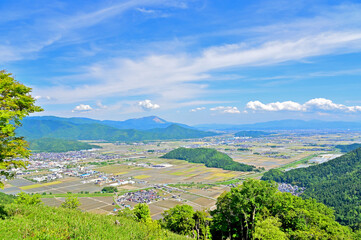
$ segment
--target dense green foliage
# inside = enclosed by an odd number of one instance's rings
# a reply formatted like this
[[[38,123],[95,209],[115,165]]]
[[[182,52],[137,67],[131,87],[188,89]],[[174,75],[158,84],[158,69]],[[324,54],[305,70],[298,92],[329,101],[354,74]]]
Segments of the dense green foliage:
[[[31,113],[42,111],[42,109],[35,105],[35,99],[30,94],[32,89],[25,86],[14,79],[11,74],[4,71],[0,71],[0,175],[11,176],[10,171],[13,168],[25,167],[26,162],[16,159],[19,158],[27,158],[31,154],[27,148],[28,144],[23,138],[15,135],[15,130],[21,126],[21,120]],[[0,188],[3,188],[3,184],[0,180]]]
[[[354,235],[350,228],[343,226],[336,222],[333,214],[333,210],[320,203],[312,199],[303,200],[302,198],[286,193],[277,192],[277,188],[275,184],[270,182],[249,179],[236,188],[232,188],[230,192],[226,192],[219,197],[216,204],[217,209],[212,212],[213,218],[211,229],[213,239],[241,239],[245,240],[252,239],[354,239]]]
[[[101,147],[83,142],[73,140],[55,139],[51,138],[43,138],[39,139],[33,139],[29,140],[29,147],[32,152],[60,152],[75,151],[86,150],[96,148],[101,148]]]
[[[105,186],[107,187],[103,187],[101,191],[101,192],[106,193],[111,193],[118,192],[118,191],[117,187],[111,186]]]
[[[204,211],[194,211],[192,207],[188,205],[176,205],[176,206],[164,212],[163,215],[164,218],[161,221],[161,225],[166,228],[176,233],[193,237],[197,239],[206,240],[204,239],[209,239],[210,235],[209,226],[211,220],[208,212]]]
[[[5,204],[12,203],[14,201],[15,197],[14,195],[10,195],[0,192],[0,205]]]
[[[150,215],[150,211],[149,206],[145,203],[140,203],[136,205],[135,205],[133,210],[134,216],[137,221],[146,223],[147,222],[151,222],[152,220]]]
[[[0,238],[3,239],[84,239],[122,239],[126,240],[131,239],[140,240],[153,239],[151,240],[166,239],[187,239],[187,238],[159,228],[155,228],[151,225],[140,223],[133,220],[118,216],[93,214],[89,213],[85,213],[75,210],[63,208],[57,208],[39,205],[13,205],[9,204],[5,206],[5,210],[8,214],[5,220],[0,220]]]
[[[31,119],[24,119],[22,128],[18,129],[17,133],[30,139],[47,138],[58,138],[72,140],[95,140],[118,141],[135,141],[152,140],[177,139],[198,138],[217,135],[216,133],[210,132],[206,132],[183,127],[173,124],[166,128],[160,128],[148,130],[121,129],[97,123],[75,123],[66,121],[59,119],[49,120],[35,119],[29,118]]]
[[[163,156],[161,158],[174,159],[185,160],[192,163],[203,163],[207,167],[221,168],[225,170],[242,171],[253,171],[257,169],[253,166],[244,164],[233,161],[233,159],[226,154],[220,152],[214,149],[206,148],[184,148],[182,147],[171,151]]]
[[[342,145],[337,145],[334,147],[341,150],[341,152],[347,153],[345,152],[349,152],[361,147],[361,144],[357,143],[352,143],[354,144]]]
[[[262,131],[240,131],[234,134],[236,135],[234,136],[239,137],[250,137],[255,138],[268,136],[274,134],[274,133]]]
[[[361,147],[342,156],[324,163],[304,168],[295,169],[285,172],[275,169],[273,169],[263,175],[262,180],[273,180],[277,182],[283,182],[304,187],[306,187],[305,192],[301,196],[305,198],[314,198],[323,203],[335,209],[336,214],[336,218],[340,223],[354,227],[359,227],[361,223],[361,180],[360,176],[361,172]]]
[[[77,208],[81,205],[77,197],[73,196],[72,197],[70,193],[65,200],[61,205],[62,208],[73,209],[79,209]]]
[[[18,204],[33,205],[37,205],[41,204],[40,194],[38,194],[30,195],[23,192],[20,192],[14,200],[15,203]]]

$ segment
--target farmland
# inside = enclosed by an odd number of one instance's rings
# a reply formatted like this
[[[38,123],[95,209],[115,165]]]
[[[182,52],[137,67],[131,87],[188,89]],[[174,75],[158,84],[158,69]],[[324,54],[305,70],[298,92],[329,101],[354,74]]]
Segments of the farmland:
[[[273,168],[290,169],[319,163],[341,155],[340,151],[333,146],[353,143],[361,140],[361,134],[357,132],[278,132],[273,135],[261,138],[235,137],[231,134],[194,140],[162,141],[140,142],[128,144],[122,143],[88,142],[103,148],[84,152],[71,152],[58,154],[46,153],[37,153],[32,157],[28,169],[16,173],[16,178],[6,182],[5,187],[2,191],[8,194],[16,194],[22,191],[30,194],[37,193],[41,195],[43,203],[50,206],[59,206],[69,194],[78,197],[81,203],[80,210],[102,214],[112,213],[116,209],[133,206],[137,203],[131,201],[117,202],[118,198],[127,192],[131,195],[149,189],[154,189],[159,197],[149,202],[152,218],[157,219],[161,218],[162,212],[178,204],[188,204],[197,209],[214,209],[217,197],[232,186],[249,177],[260,178],[265,170]],[[209,168],[202,164],[191,163],[181,160],[159,158],[172,150],[180,147],[195,148],[213,148],[228,155],[237,162],[256,166],[261,172],[245,172],[224,170],[219,168]],[[102,193],[101,189],[106,186],[114,186],[118,189],[118,193]]]

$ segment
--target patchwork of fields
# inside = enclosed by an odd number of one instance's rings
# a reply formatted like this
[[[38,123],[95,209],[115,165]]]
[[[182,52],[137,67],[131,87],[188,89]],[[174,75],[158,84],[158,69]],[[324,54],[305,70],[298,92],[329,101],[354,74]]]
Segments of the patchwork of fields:
[[[50,181],[38,183],[28,180],[29,177],[46,175],[52,172],[46,169],[28,173],[26,178],[21,176],[5,183],[5,188],[0,191],[9,194],[16,194],[22,191],[30,194],[37,193],[41,194],[44,204],[52,206],[60,206],[69,192],[78,197],[81,203],[80,210],[103,214],[109,214],[116,208],[122,208],[114,200],[114,194],[109,193],[105,194],[99,193],[104,186],[116,185],[120,194],[131,191],[153,188],[155,186],[175,185],[179,189],[172,192],[160,192],[161,199],[149,204],[153,219],[159,219],[164,211],[178,204],[188,204],[197,209],[213,209],[217,198],[224,191],[230,190],[230,184],[237,183],[248,177],[260,177],[262,173],[229,171],[216,168],[208,168],[201,164],[190,163],[180,160],[158,158],[168,152],[179,147],[205,147],[214,148],[229,155],[235,161],[262,168],[266,170],[279,167],[290,168],[306,165],[312,156],[318,156],[311,164],[316,164],[319,159],[330,159],[334,156],[338,156],[339,152],[331,147],[333,145],[350,143],[361,136],[357,133],[341,134],[303,134],[297,135],[293,133],[287,134],[281,133],[272,138],[238,139],[233,142],[224,138],[210,138],[194,141],[166,141],[125,145],[117,145],[110,143],[93,143],[104,147],[99,152],[103,154],[114,154],[118,158],[111,160],[84,159],[78,162],[78,165],[98,173],[85,177],[75,176],[71,177],[67,176]],[[105,177],[111,180],[97,182],[97,180]],[[125,205],[135,206],[135,202],[126,202]],[[131,181],[127,184],[116,184],[116,182]],[[155,165],[162,165],[166,167],[151,167]]]

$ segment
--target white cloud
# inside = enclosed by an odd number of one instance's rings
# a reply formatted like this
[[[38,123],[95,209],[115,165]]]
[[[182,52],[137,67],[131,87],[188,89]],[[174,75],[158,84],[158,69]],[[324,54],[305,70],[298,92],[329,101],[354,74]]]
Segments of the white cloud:
[[[218,111],[224,113],[237,114],[241,113],[240,112],[237,107],[223,106],[217,106],[219,107],[210,108],[211,111]]]
[[[361,106],[345,106],[347,105],[333,103],[331,100],[323,98],[315,98],[310,100],[303,104],[291,101],[277,102],[265,104],[259,101],[251,101],[246,104],[246,109],[256,111],[299,111],[303,112],[324,111],[330,111],[353,112],[361,112]]]
[[[92,107],[89,105],[81,104],[77,106],[71,111],[74,112],[84,112],[92,110]]]
[[[246,108],[248,109],[258,111],[256,110],[271,111],[280,111],[284,110],[289,111],[301,111],[303,110],[303,106],[301,104],[294,102],[291,101],[279,102],[264,104],[262,102],[258,101],[251,101],[247,103]]]
[[[206,49],[199,57],[192,57],[185,55],[153,55],[134,60],[121,58],[116,58],[86,67],[87,72],[81,75],[76,75],[76,79],[84,79],[91,80],[94,84],[75,87],[54,87],[39,89],[34,89],[39,95],[48,93],[59,99],[59,103],[71,103],[71,102],[92,100],[96,97],[125,96],[132,96],[151,95],[162,98],[161,100],[176,101],[195,98],[207,93],[207,85],[201,82],[212,79],[211,71],[231,67],[268,65],[338,52],[349,52],[352,47],[361,49],[361,31],[359,32],[342,32],[324,33],[314,36],[309,36],[293,40],[271,41],[255,47],[242,44]]]
[[[43,99],[46,100],[48,100],[48,101],[53,99],[49,96],[40,96],[38,95],[33,98],[37,100]]]
[[[198,107],[190,110],[191,112],[195,112],[207,109],[204,107]]]
[[[99,109],[106,109],[109,108],[105,105],[103,105],[101,101],[97,101],[96,104]]]
[[[71,103],[118,96],[126,97],[131,96],[139,97],[148,96],[162,103],[162,109],[169,107],[178,107],[186,101],[193,102],[210,93],[207,84],[212,81],[222,79],[222,76],[213,77],[212,73],[226,68],[230,68],[276,64],[291,61],[302,61],[310,57],[351,52],[359,52],[361,48],[361,29],[349,27],[361,22],[360,12],[361,6],[356,6],[352,8],[336,9],[333,15],[324,14],[313,19],[304,19],[279,26],[267,26],[261,29],[248,29],[252,33],[258,32],[256,39],[248,39],[236,44],[223,45],[206,48],[201,52],[164,54],[155,51],[151,54],[136,58],[116,57],[89,65],[77,68],[85,71],[81,74],[65,76],[69,79],[87,82],[82,85],[73,86],[71,81],[63,82],[64,86],[56,85],[50,87],[34,88],[34,92],[39,95],[50,94],[56,98],[55,104]],[[137,5],[129,3],[109,8],[105,8],[93,13],[72,18],[72,22],[78,19],[82,20],[73,28],[85,27],[99,23],[109,16],[114,16],[128,9],[146,9],[154,6],[150,4],[143,5],[139,1]],[[290,102],[285,108],[293,109],[299,107]],[[334,21],[336,15],[342,24],[335,26]],[[309,30],[313,25],[321,26],[314,30]],[[349,15],[353,16],[348,18],[342,18]],[[160,44],[164,48],[164,43]],[[72,24],[66,24],[67,27]]]
[[[144,110],[154,110],[159,108],[161,107],[157,104],[155,104],[151,103],[151,100],[146,100],[138,102],[138,106],[139,106]]]

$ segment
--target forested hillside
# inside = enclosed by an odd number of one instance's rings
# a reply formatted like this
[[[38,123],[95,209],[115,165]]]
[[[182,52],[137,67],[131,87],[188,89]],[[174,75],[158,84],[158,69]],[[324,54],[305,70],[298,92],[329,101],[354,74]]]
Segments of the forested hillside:
[[[43,138],[39,139],[33,139],[29,140],[29,147],[32,152],[62,152],[73,151],[86,150],[96,148],[101,148],[101,147],[83,142],[73,140],[55,139],[51,138]]]
[[[95,140],[118,141],[132,141],[155,140],[176,139],[199,138],[217,135],[216,133],[210,132],[206,132],[183,127],[175,124],[169,126],[165,128],[159,128],[148,130],[120,129],[97,123],[91,123],[87,120],[72,122],[55,119],[33,119],[24,119],[22,128],[17,129],[17,135],[26,137],[27,139],[50,138],[58,138],[72,140]]]
[[[361,147],[342,156],[324,163],[306,168],[295,169],[285,172],[275,169],[271,170],[263,175],[262,180],[273,180],[277,182],[283,182],[304,187],[307,189],[305,191],[301,196],[305,198],[314,198],[323,203],[335,209],[336,213],[336,219],[343,224],[358,227],[361,223],[361,158]]]
[[[344,153],[349,152],[356,149],[361,147],[361,144],[359,143],[352,143],[354,144],[342,145],[336,145],[335,148],[342,150],[340,151]]]
[[[242,171],[253,171],[258,170],[253,166],[244,164],[233,161],[233,159],[226,154],[216,151],[218,150],[207,148],[180,148],[173,150],[161,157],[163,158],[185,160],[192,163],[202,163],[208,167],[221,168],[225,170]]]

